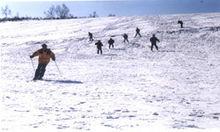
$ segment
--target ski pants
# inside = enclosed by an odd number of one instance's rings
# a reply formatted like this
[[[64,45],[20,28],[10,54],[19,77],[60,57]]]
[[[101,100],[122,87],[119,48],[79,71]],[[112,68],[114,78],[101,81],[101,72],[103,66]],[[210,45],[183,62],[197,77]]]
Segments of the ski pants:
[[[90,36],[89,41],[93,41],[95,40],[91,37]]]
[[[139,34],[139,37],[142,37],[140,33],[137,32],[135,35],[136,38]]]
[[[127,42],[129,43],[129,40],[128,39],[124,39],[124,43]]]
[[[114,48],[114,45],[113,44],[109,44],[109,50],[111,47]]]
[[[97,49],[97,54],[99,54],[99,51],[102,55],[102,49],[100,48]]]
[[[156,43],[152,43],[151,46],[151,51],[153,51],[153,50],[154,45],[157,50],[158,50],[158,45],[157,47]]]
[[[46,68],[47,64],[40,64],[39,62],[37,69],[36,68],[34,79],[37,80],[42,79],[42,77],[43,77],[46,70]]]

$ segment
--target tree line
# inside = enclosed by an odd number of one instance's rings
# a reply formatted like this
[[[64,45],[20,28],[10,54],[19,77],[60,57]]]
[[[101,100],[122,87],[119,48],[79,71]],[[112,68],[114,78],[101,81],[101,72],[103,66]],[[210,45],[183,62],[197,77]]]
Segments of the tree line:
[[[0,22],[7,21],[14,21],[31,20],[45,20],[62,19],[70,19],[87,18],[95,18],[99,17],[96,11],[95,11],[87,16],[74,16],[74,15],[70,13],[70,9],[64,4],[60,4],[62,5],[54,5],[50,6],[48,10],[44,11],[44,13],[45,17],[28,17],[30,16],[20,17],[18,12],[14,17],[10,17],[12,13],[11,9],[6,5],[5,7],[1,7],[1,14],[5,17],[1,18],[0,17]],[[109,14],[108,17],[114,17],[117,15],[113,14]]]

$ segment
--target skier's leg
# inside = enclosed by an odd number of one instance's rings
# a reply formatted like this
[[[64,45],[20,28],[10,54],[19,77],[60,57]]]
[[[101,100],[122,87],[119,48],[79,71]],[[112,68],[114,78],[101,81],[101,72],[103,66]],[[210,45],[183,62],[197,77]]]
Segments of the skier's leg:
[[[155,44],[156,49],[158,50],[158,46]]]
[[[151,51],[153,51],[153,44],[151,44]]]
[[[141,37],[142,37],[140,33],[137,34]]]
[[[39,63],[38,66],[36,70],[35,69],[35,74],[33,80],[37,80],[37,77],[39,73]]]
[[[38,79],[40,79],[40,81],[43,77],[45,73],[47,64],[42,64],[41,71]]]
[[[33,80],[37,80],[39,77],[41,70],[42,64],[38,64],[38,66],[35,72],[35,75]]]

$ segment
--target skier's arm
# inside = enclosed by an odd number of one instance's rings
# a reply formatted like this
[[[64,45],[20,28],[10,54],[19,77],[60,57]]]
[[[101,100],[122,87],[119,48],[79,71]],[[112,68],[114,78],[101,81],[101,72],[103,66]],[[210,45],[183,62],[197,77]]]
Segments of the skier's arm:
[[[55,61],[55,55],[51,50],[50,56],[53,61]]]
[[[37,50],[37,51],[33,53],[30,57],[31,58],[32,58],[39,55],[40,50]]]
[[[158,42],[161,42],[159,41],[161,40],[157,39]]]

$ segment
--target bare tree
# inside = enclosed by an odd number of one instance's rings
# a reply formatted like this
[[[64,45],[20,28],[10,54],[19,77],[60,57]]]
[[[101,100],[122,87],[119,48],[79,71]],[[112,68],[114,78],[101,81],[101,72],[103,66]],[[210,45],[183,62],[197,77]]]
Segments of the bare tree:
[[[7,5],[6,6],[1,8],[2,14],[6,17],[4,18],[8,18],[9,15],[11,15],[11,11]]]
[[[69,17],[69,13],[70,11],[68,7],[64,4],[63,3],[60,7],[60,5],[56,6],[56,13],[58,18],[64,19]]]
[[[108,17],[115,17],[117,15],[113,14],[109,14]]]
[[[49,18],[54,19],[56,15],[56,7],[53,5],[45,12],[44,13],[48,19]]]
[[[98,17],[97,13],[95,12],[97,11],[94,11],[92,17],[94,18]]]
[[[64,19],[69,18],[71,14],[69,13],[70,11],[68,7],[64,4],[55,6],[53,5],[46,11],[43,13],[47,16],[45,17],[52,19],[57,18]]]
[[[99,16],[97,14],[95,10],[92,14],[89,14],[89,18],[95,18]]]

